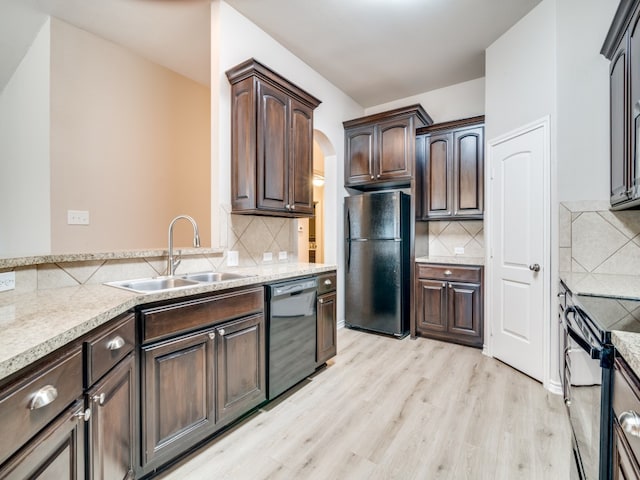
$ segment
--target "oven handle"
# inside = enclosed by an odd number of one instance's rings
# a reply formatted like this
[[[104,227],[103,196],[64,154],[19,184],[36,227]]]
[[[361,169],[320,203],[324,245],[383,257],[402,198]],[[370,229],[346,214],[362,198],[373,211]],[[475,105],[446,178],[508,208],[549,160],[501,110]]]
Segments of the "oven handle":
[[[568,317],[569,313],[571,313],[575,315],[576,311],[575,307],[569,306],[564,313],[564,317],[565,321],[564,324],[568,334],[581,348],[589,354],[592,359],[601,359],[602,355],[602,349],[595,347],[584,339],[582,336],[571,327],[571,323]]]

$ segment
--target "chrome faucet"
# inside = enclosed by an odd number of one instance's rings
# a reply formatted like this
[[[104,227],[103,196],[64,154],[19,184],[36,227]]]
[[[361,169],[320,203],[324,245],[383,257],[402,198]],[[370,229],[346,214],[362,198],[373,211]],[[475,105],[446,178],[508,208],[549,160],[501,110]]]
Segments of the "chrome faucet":
[[[199,232],[197,224],[193,218],[187,215],[179,215],[172,220],[169,226],[168,237],[168,262],[167,271],[169,276],[173,276],[177,267],[180,263],[180,259],[174,261],[173,246],[173,227],[177,220],[181,219],[185,219],[190,221],[193,227],[194,231],[194,236],[193,243],[195,248],[200,247],[200,241]]]

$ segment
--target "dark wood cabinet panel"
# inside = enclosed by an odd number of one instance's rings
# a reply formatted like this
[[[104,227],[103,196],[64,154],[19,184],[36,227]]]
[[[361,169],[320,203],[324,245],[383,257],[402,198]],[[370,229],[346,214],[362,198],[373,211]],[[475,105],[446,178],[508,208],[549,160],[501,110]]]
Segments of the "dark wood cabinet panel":
[[[612,451],[613,475],[613,480],[636,480],[640,478],[640,467],[637,460],[631,451],[624,437],[624,433],[616,420],[614,418],[613,431],[613,447]]]
[[[151,463],[155,466],[169,460],[178,453],[183,451],[212,430],[215,423],[214,370],[213,366],[214,352],[214,331],[206,331],[143,348],[141,370],[143,385],[141,397],[142,445],[142,465],[146,466]]]
[[[614,205],[627,200],[627,176],[628,165],[627,158],[626,101],[626,43],[620,49],[611,64],[610,79],[610,133],[611,137],[610,150],[610,188],[611,204]]]
[[[320,365],[336,355],[337,351],[337,307],[336,302],[337,298],[336,293],[327,293],[318,297],[317,306],[317,323],[316,338],[317,342],[316,353],[316,364]]]
[[[313,170],[313,110],[320,104],[319,100],[255,60],[249,59],[226,72],[231,88],[231,175],[232,213],[280,216],[311,216],[313,212],[313,190],[312,186]]]
[[[234,322],[226,324],[216,329],[217,341],[216,351],[217,359],[216,371],[217,387],[217,414],[216,419],[218,423],[225,424],[229,422],[262,403],[266,400],[266,356],[265,352],[266,344],[264,316],[260,314]]]
[[[473,266],[420,265],[416,268],[415,289],[415,329],[416,335],[439,339],[476,347],[481,347],[483,343],[483,331],[481,267]],[[457,278],[470,279],[478,278],[478,282],[463,282],[452,280]]]
[[[418,129],[417,134],[416,148],[423,148],[424,152],[416,152],[416,171],[420,173],[416,180],[416,191],[419,195],[416,208],[416,217],[420,220],[447,219],[482,219],[484,207],[484,129],[483,124],[485,117],[482,116],[434,125]]]
[[[89,465],[90,478],[94,480],[124,480],[133,478],[135,465],[135,453],[137,428],[136,415],[136,381],[134,355],[130,354],[127,358],[121,361],[119,365],[87,393],[87,406],[91,408],[92,414],[88,423],[89,429],[87,456]]]
[[[416,128],[431,124],[432,120],[420,105],[410,106],[343,122],[345,133],[345,186],[365,190],[409,185],[413,177],[415,158]]]
[[[84,423],[80,416],[84,410],[82,401],[78,400],[69,408],[44,429],[7,462],[0,469],[0,477],[4,480],[44,479],[67,480],[80,480],[85,478]],[[3,436],[11,436],[11,431],[6,431]]]

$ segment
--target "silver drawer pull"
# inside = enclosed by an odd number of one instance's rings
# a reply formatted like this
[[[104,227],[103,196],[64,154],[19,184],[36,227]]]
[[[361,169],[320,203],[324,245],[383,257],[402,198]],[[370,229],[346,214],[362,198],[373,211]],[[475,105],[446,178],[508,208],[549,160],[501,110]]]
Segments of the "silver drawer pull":
[[[58,395],[58,391],[54,386],[50,385],[46,385],[36,392],[33,396],[28,406],[30,410],[38,409],[46,406],[52,403],[56,399]]]
[[[218,332],[221,336],[224,336],[225,334],[225,330],[223,329],[219,329]]]
[[[215,339],[215,335],[216,336],[214,332],[210,332],[208,335],[212,340]]]
[[[450,270],[445,270],[444,272],[444,276],[451,276],[453,272]]]
[[[632,436],[636,437],[640,437],[640,415],[634,411],[626,411],[619,415],[618,420],[621,426],[624,431]]]
[[[112,351],[118,350],[124,346],[125,345],[125,341],[121,336],[117,336],[107,342],[107,348]]]
[[[101,406],[104,405],[105,399],[105,394],[104,392],[99,395],[95,395],[93,398],[93,401]]]
[[[326,279],[324,282],[324,285],[328,286],[332,285],[332,281],[330,279]]]
[[[319,301],[320,304],[323,304],[324,303],[324,299],[320,298]]]

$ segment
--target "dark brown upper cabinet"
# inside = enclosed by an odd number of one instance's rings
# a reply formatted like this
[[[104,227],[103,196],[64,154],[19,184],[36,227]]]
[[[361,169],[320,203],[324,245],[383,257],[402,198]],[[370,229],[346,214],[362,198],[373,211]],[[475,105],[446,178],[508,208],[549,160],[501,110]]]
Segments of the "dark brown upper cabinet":
[[[416,128],[434,123],[420,104],[343,122],[345,133],[345,187],[367,190],[409,185],[413,176],[415,157],[415,134]]]
[[[250,59],[225,72],[231,85],[231,179],[232,213],[294,217],[313,216],[313,110],[322,102],[254,59]]]
[[[483,172],[484,166],[484,116],[479,116],[461,120],[431,125],[417,130],[416,147],[416,217],[421,220],[448,219],[482,219],[484,204]]]
[[[640,144],[639,140],[640,128],[640,0],[622,0],[617,10],[602,48],[601,53],[611,61],[610,68],[610,201],[612,209],[617,210],[640,206]]]

